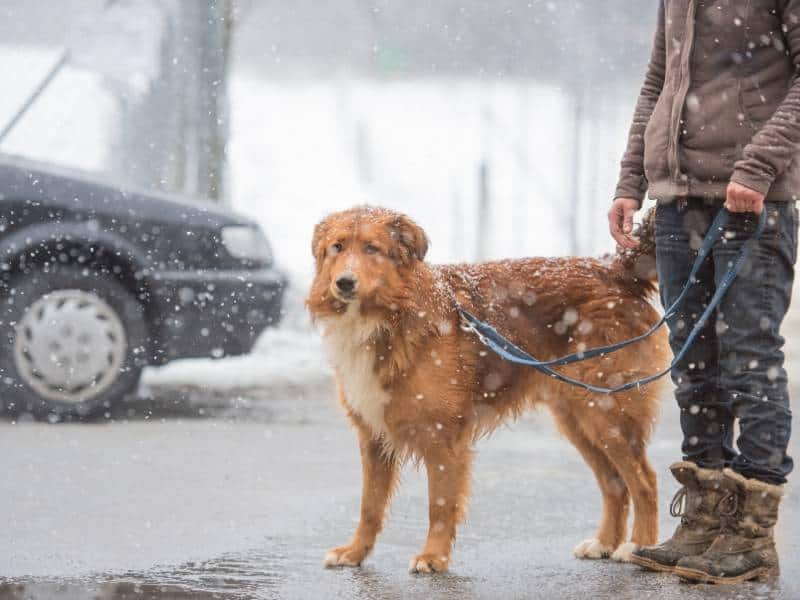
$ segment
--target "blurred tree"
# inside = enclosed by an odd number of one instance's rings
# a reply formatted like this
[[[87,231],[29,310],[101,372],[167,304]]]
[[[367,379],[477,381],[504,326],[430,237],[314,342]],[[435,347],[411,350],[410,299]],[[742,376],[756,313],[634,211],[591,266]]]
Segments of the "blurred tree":
[[[146,4],[158,6],[162,14],[161,27],[155,27],[159,47],[156,72],[151,80],[144,82],[143,91],[130,88],[130,82],[117,83],[117,93],[123,109],[116,155],[117,164],[114,169],[140,185],[218,201],[225,201],[225,149],[228,132],[227,79],[232,21],[232,0],[213,0],[201,2],[194,0],[152,0]],[[121,10],[131,10],[130,1],[122,3]]]

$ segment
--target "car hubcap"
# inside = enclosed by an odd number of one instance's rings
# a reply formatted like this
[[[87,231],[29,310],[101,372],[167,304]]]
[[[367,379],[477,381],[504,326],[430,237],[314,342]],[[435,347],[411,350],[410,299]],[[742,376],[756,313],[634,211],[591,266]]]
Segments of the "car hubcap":
[[[30,306],[16,328],[14,355],[16,367],[26,384],[46,399],[70,403],[79,403],[92,398],[106,390],[116,378],[126,356],[127,344],[124,327],[116,312],[99,295],[81,290],[58,290],[43,296]]]

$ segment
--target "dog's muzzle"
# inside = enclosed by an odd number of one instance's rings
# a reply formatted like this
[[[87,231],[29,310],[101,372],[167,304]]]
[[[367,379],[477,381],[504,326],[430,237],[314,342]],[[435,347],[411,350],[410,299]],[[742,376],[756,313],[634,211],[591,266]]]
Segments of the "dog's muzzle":
[[[358,287],[358,283],[357,279],[353,273],[347,272],[342,274],[335,280],[332,292],[339,300],[345,301],[349,301],[355,298],[356,292]]]

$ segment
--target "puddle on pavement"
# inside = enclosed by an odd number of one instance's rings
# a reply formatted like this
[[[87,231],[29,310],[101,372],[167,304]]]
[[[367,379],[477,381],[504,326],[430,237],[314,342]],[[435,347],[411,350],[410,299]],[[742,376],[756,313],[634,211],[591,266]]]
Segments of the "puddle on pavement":
[[[195,599],[202,600],[248,598],[258,599],[275,597],[277,588],[285,576],[285,570],[278,566],[286,563],[287,557],[273,548],[270,552],[252,551],[245,554],[233,554],[202,562],[191,562],[170,568],[157,568],[141,573],[133,572],[120,575],[102,574],[91,577],[74,579],[62,578],[0,580],[0,600],[37,600],[45,598],[56,600],[75,600],[89,598],[100,600],[174,600]]]

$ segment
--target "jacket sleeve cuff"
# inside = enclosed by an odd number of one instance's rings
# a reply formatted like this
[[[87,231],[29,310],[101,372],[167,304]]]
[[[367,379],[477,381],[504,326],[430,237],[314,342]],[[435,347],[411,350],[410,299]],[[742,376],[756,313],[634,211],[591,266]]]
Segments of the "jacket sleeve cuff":
[[[730,181],[739,184],[756,191],[766,196],[773,182],[773,179],[767,176],[754,174],[748,170],[736,167],[732,175]]]
[[[643,177],[637,177],[635,178],[626,178],[620,179],[616,187],[614,198],[632,198],[636,200],[641,208],[648,186],[646,179]]]

